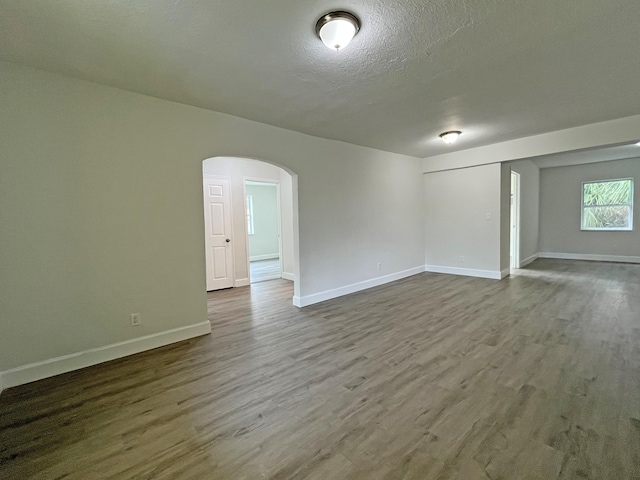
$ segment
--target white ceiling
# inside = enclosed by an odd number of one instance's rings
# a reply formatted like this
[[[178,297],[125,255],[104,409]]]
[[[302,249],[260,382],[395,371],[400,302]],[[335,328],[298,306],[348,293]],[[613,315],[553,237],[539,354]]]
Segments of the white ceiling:
[[[352,0],[323,2],[307,0],[110,0],[0,0],[0,60],[18,63],[187,104],[198,106],[322,137],[423,157],[640,113],[639,81],[640,75],[640,2],[636,0],[421,0]],[[314,24],[322,14],[335,9],[348,9],[362,18],[362,30],[348,47],[338,53],[328,50],[315,35]],[[445,146],[436,136],[447,129],[461,129],[464,133],[455,146]]]

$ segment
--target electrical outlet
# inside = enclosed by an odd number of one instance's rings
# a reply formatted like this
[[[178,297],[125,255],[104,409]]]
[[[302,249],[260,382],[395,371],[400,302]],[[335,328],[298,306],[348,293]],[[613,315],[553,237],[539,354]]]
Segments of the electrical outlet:
[[[381,270],[381,264],[379,261],[377,264],[377,270]]]
[[[490,213],[486,213],[486,216],[485,217],[487,221],[490,221],[492,218],[492,214]]]
[[[131,316],[131,326],[139,326],[141,323],[140,313],[132,313]]]
[[[460,263],[464,263],[464,256],[460,255],[462,256],[459,256],[459,261]]]

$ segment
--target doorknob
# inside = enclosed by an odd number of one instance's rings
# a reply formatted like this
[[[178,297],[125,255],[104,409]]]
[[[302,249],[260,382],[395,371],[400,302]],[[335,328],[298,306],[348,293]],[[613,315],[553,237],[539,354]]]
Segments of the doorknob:
[[[225,241],[228,243],[231,241],[228,237]]]

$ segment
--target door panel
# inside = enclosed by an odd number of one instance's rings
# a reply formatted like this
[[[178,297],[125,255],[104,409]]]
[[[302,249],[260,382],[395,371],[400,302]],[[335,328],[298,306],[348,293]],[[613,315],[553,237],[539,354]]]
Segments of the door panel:
[[[214,260],[213,261],[213,279],[216,280],[227,279],[226,258],[227,247],[216,247],[212,247]]]
[[[232,223],[231,218],[231,206],[230,183],[229,178],[215,177],[204,177],[205,242],[206,252],[206,291],[234,287],[233,248],[231,234]]]
[[[220,203],[209,203],[209,212],[211,224],[210,235],[225,235],[225,223],[224,221],[225,211],[224,205]]]

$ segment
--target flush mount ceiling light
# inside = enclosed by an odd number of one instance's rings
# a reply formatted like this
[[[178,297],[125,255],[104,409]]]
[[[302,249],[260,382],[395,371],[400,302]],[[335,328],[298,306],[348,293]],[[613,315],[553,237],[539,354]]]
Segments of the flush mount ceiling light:
[[[463,132],[459,131],[448,131],[439,135],[440,138],[447,144],[453,144],[461,134]]]
[[[337,51],[347,46],[360,29],[360,23],[358,18],[354,15],[348,12],[342,11],[337,11],[326,14],[317,21],[316,26],[316,33],[325,45],[329,48]]]

